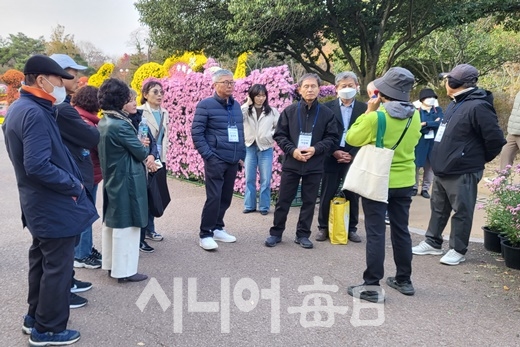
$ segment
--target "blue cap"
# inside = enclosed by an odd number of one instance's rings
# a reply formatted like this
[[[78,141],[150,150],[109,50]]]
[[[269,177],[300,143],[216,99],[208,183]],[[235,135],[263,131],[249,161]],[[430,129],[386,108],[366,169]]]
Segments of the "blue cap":
[[[77,70],[84,70],[88,68],[88,67],[81,65],[77,64],[71,57],[65,54],[54,54],[49,57],[52,59],[60,65],[62,69],[67,69],[69,68]]]

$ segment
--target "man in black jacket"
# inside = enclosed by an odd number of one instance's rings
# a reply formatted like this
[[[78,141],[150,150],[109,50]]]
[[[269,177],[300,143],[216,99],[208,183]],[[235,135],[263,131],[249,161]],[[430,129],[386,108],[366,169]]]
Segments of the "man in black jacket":
[[[334,115],[330,109],[320,104],[317,99],[321,80],[316,74],[309,73],[301,77],[299,81],[299,87],[302,100],[289,106],[282,112],[273,137],[285,154],[281,178],[279,197],[275,208],[273,225],[270,229],[270,235],[265,242],[266,247],[273,247],[281,241],[291,203],[295,197],[301,179],[302,205],[297,226],[295,242],[299,244],[304,248],[313,248],[313,244],[309,239],[316,200],[323,171],[325,158],[339,139],[338,129]]]
[[[357,77],[353,72],[348,71],[338,74],[335,79],[336,90],[339,98],[323,104],[333,111],[340,136],[339,142],[335,143],[330,155],[325,157],[324,166],[324,173],[322,178],[320,204],[318,218],[318,232],[316,236],[316,241],[325,241],[328,237],[328,226],[330,207],[330,202],[338,190],[339,185],[345,177],[352,161],[359,148],[351,146],[345,142],[345,137],[347,132],[351,125],[356,121],[357,117],[365,112],[367,108],[366,104],[355,99],[359,85]],[[357,233],[357,229],[359,210],[359,196],[352,192],[344,190],[344,194],[350,205],[348,239],[353,242],[361,242],[361,238]]]
[[[445,75],[447,95],[453,100],[448,106],[436,136],[431,154],[431,165],[435,175],[432,188],[431,205],[431,216],[426,235],[426,240],[411,249],[414,255],[442,255],[443,232],[453,209],[449,245],[450,249],[439,261],[447,265],[457,265],[465,259],[470,236],[477,193],[478,183],[482,177],[485,164],[496,157],[505,143],[504,135],[498,124],[491,93],[476,86],[479,74],[476,68],[467,64],[461,64]]]
[[[63,142],[68,149],[80,171],[83,179],[83,183],[90,197],[94,195],[92,190],[94,185],[94,177],[93,166],[90,154],[90,149],[96,147],[99,141],[100,136],[97,128],[86,123],[81,117],[75,108],[70,105],[71,95],[78,89],[78,71],[87,69],[87,67],[77,64],[72,58],[64,54],[53,54],[50,58],[56,62],[66,71],[75,78],[63,82],[67,94],[65,101],[57,106],[57,116],[56,120]],[[92,254],[93,247],[92,238],[92,226],[90,226],[80,235],[78,243],[75,248],[74,263],[74,267],[82,267],[92,269],[96,269],[101,267],[101,260]],[[92,287],[91,283],[77,280],[73,278],[72,283],[70,303],[70,308],[76,308],[81,307],[87,304],[87,299],[80,297],[74,293],[88,290]]]

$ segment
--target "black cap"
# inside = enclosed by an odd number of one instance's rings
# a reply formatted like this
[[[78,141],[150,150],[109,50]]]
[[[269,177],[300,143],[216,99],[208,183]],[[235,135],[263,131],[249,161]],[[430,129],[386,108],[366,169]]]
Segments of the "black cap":
[[[425,88],[421,90],[419,96],[419,100],[422,101],[423,99],[430,98],[438,98],[434,91],[433,90],[428,88]]]
[[[478,81],[479,74],[477,69],[471,65],[467,64],[459,64],[452,69],[449,73],[442,73],[441,75],[443,78],[448,77],[458,81],[462,83],[470,83]]]
[[[66,72],[59,64],[49,57],[44,55],[34,55],[28,59],[24,67],[24,75],[33,74],[42,75],[52,75],[59,76],[65,79],[74,79],[74,76]]]

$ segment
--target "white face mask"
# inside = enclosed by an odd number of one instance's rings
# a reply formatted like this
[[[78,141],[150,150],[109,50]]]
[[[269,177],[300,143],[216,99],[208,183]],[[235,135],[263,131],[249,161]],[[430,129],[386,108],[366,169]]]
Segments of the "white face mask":
[[[54,105],[58,105],[62,103],[65,99],[67,94],[66,95],[66,90],[64,86],[60,87],[55,86],[48,80],[44,77],[43,77],[52,87],[53,85],[53,91],[50,93],[48,93],[56,99],[54,103]]]
[[[434,106],[436,101],[436,98],[427,98],[423,100],[423,103],[428,106]]]
[[[347,100],[351,99],[355,97],[357,93],[357,89],[353,88],[343,88],[338,91],[338,96],[343,99],[347,99]]]

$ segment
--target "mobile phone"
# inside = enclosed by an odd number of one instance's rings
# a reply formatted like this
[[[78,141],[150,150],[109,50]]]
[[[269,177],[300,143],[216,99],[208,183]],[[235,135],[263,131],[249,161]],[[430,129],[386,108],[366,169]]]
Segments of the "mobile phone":
[[[374,93],[372,97],[370,98],[377,98],[379,93],[379,90],[374,90]]]

